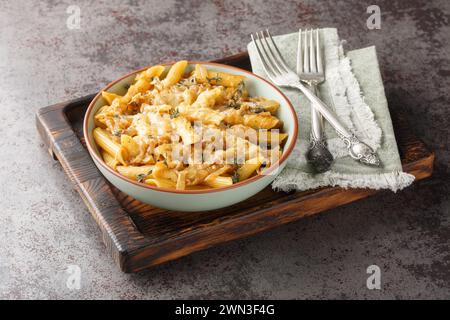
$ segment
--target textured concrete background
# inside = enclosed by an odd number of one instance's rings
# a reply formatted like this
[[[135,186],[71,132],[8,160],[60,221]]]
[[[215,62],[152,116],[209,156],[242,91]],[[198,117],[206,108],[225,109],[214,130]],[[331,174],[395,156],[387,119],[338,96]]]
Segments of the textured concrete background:
[[[450,126],[449,1],[229,1],[95,1],[68,1],[0,1],[0,134],[2,147],[0,154],[0,298],[319,298],[450,298],[450,259],[449,142]],[[151,63],[182,58],[210,59],[233,54],[245,49],[250,32],[269,26],[275,35],[294,31],[299,27],[316,26],[334,26],[339,28],[341,37],[348,40],[347,49],[371,45],[377,46],[391,108],[406,109],[415,132],[437,153],[435,176],[397,194],[383,192],[374,197],[246,239],[198,253],[135,275],[121,274],[104,248],[95,223],[58,164],[50,159],[35,129],[34,114],[42,106],[92,93],[124,73]],[[366,288],[366,267],[375,263],[382,269],[382,289],[371,291]],[[381,30],[366,29],[366,6],[376,3],[382,10]],[[82,270],[81,290],[70,290],[66,287],[67,265],[77,264]],[[81,30],[68,30],[66,8],[73,3],[81,8]]]

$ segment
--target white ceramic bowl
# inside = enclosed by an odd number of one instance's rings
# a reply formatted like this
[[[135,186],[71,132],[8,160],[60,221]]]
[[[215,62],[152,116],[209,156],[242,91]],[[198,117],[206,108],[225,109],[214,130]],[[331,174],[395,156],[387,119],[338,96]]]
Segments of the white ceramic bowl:
[[[181,211],[201,211],[217,209],[232,205],[251,197],[271,183],[279,172],[285,167],[288,158],[294,147],[297,138],[298,126],[297,117],[293,107],[284,94],[272,84],[260,77],[250,72],[238,68],[220,64],[205,62],[193,62],[188,63],[187,70],[192,70],[196,63],[204,65],[210,70],[221,71],[246,76],[245,84],[250,96],[261,96],[278,101],[281,104],[276,116],[284,122],[283,130],[289,134],[283,149],[283,153],[278,165],[268,169],[266,175],[258,175],[228,187],[216,189],[196,190],[178,190],[161,188],[138,182],[125,177],[116,172],[105,164],[94,141],[92,133],[94,126],[94,115],[98,109],[107,103],[101,95],[101,91],[94,97],[87,110],[84,121],[84,135],[88,150],[95,164],[105,177],[116,187],[123,192],[142,202],[166,209]],[[102,90],[122,95],[126,93],[126,89],[133,81],[136,74],[146,69],[144,68],[133,72],[109,84]],[[167,64],[167,71],[170,64]]]

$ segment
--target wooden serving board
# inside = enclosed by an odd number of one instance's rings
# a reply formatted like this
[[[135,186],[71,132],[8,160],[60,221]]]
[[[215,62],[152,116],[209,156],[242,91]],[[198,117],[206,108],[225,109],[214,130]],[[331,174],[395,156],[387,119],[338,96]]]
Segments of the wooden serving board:
[[[303,192],[274,192],[270,186],[248,200],[227,208],[208,212],[191,213],[170,211],[153,207],[142,203],[124,194],[108,183],[93,163],[85,147],[82,129],[82,122],[87,107],[94,95],[90,95],[82,98],[57,104],[40,109],[36,116],[37,127],[52,156],[59,161],[78,191],[101,230],[105,244],[122,271],[127,272],[135,272],[171,260],[232,240],[248,236],[286,223],[367,197],[377,191],[364,189],[346,189],[331,187]],[[432,175],[434,155],[420,140],[415,137],[402,116],[393,112],[392,115],[398,144],[404,170],[422,179]],[[250,70],[250,63],[247,53],[243,53],[216,61]]]

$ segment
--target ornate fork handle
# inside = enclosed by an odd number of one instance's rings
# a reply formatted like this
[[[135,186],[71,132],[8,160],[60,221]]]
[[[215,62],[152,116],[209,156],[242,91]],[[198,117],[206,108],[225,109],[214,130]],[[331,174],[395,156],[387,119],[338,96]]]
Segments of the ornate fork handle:
[[[335,113],[326,106],[314,93],[301,83],[296,81],[288,85],[299,90],[310,100],[312,105],[330,124],[337,132],[340,138],[343,140],[347,147],[349,155],[354,159],[366,165],[376,166],[380,166],[380,159],[374,150],[369,146],[360,140],[344,125],[341,122]]]
[[[354,159],[359,161],[364,164],[369,165],[376,166],[380,166],[380,160],[378,156],[371,147],[366,144],[362,142],[353,134],[349,137],[345,137],[339,134],[340,138],[343,140],[347,147],[350,156]]]

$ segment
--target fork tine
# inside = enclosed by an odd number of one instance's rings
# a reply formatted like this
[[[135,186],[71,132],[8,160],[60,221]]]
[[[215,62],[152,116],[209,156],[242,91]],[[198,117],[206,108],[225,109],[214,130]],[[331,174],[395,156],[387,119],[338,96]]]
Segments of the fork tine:
[[[309,48],[310,52],[310,71],[313,73],[317,73],[316,58],[316,53],[314,43],[313,30],[312,28],[309,32],[310,44]]]
[[[302,51],[302,29],[299,29],[298,36],[298,43],[297,54],[297,58],[296,71],[299,76],[303,71]]]
[[[282,73],[271,55],[267,52],[266,45],[265,46],[262,39],[264,38],[264,34],[262,32],[260,37],[260,35],[257,31],[256,34],[256,36],[259,41],[261,47],[265,57],[267,61],[267,63],[275,76],[279,75],[283,74]]]
[[[320,47],[319,29],[316,29],[316,48],[317,66],[317,72],[323,74],[324,72],[324,70],[322,62],[322,53]]]
[[[269,39],[277,54],[276,53],[275,59],[279,61],[283,68],[284,68],[285,72],[292,72],[291,70],[285,61],[283,57],[271,35],[268,29],[266,29],[266,32]]]
[[[275,75],[271,67],[267,62],[267,60],[264,56],[261,50],[260,45],[258,45],[259,37],[256,33],[257,37],[256,41],[252,33],[251,36],[253,43],[254,43],[257,50],[258,55],[262,63],[263,67],[264,70],[269,77],[273,81],[272,77],[276,76]]]
[[[272,50],[270,45],[267,40],[266,36],[265,36],[263,31],[261,31],[261,36],[264,41],[261,40],[262,44],[264,42],[265,46],[264,44],[263,47],[267,47],[268,51],[269,52],[270,52],[271,61],[273,62],[272,65],[278,70],[279,74],[282,74],[286,72],[281,64],[277,59],[275,54]]]
[[[307,42],[308,36],[308,29],[305,30],[304,42],[304,46],[303,50],[304,52],[304,56],[303,61],[304,63],[303,67],[304,73],[308,73],[310,72],[309,63],[309,57],[310,57],[308,49],[308,40]]]
[[[271,76],[271,71],[269,70],[269,66],[268,66],[266,61],[264,57],[256,40],[255,39],[253,34],[251,34],[251,39],[255,46],[259,57],[262,63],[263,67],[264,70],[269,77]]]

